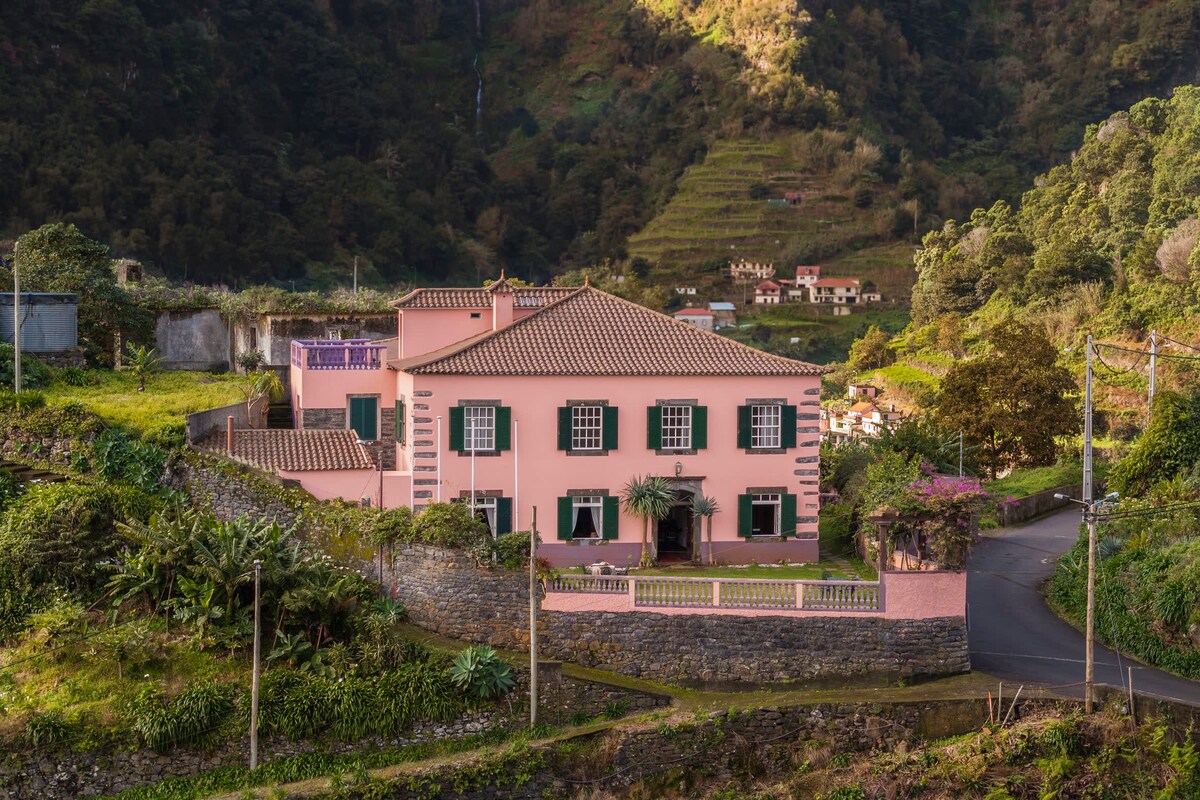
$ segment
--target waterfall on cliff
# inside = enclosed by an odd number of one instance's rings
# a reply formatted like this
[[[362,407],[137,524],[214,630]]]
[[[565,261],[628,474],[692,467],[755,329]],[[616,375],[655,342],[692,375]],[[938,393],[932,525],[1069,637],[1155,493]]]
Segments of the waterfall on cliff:
[[[476,73],[477,81],[475,124],[475,132],[478,137],[482,135],[483,78],[479,65],[478,49],[482,41],[482,23],[481,0],[474,0],[476,52],[473,62],[473,67]]]

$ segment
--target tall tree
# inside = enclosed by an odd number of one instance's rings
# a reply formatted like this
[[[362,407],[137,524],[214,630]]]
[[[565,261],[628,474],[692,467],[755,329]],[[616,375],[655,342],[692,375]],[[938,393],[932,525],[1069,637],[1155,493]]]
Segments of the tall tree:
[[[854,341],[849,352],[849,366],[856,371],[863,371],[887,366],[896,360],[896,354],[889,346],[890,337],[877,326],[871,325],[863,337]]]
[[[936,406],[937,419],[941,427],[951,431],[962,430],[965,443],[976,450],[979,464],[992,478],[1007,467],[1047,465],[1054,462],[1059,450],[1057,438],[1078,433],[1081,425],[1076,400],[1077,387],[1069,371],[1057,363],[1058,353],[1042,329],[1010,317],[997,324],[988,333],[989,350],[984,354],[956,365],[944,376]]]
[[[22,291],[76,293],[79,301],[78,316],[80,344],[90,360],[108,362],[114,353],[114,343],[118,334],[143,341],[150,337],[152,318],[149,312],[136,306],[123,288],[117,285],[108,247],[87,237],[72,224],[55,223],[45,225],[20,237],[14,246],[14,258],[20,277]],[[7,289],[11,290],[11,276],[6,275]]]

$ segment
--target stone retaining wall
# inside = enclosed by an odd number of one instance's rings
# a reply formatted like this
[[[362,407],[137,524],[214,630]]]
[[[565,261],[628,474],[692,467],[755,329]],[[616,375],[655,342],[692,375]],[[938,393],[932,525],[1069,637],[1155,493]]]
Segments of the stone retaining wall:
[[[126,750],[114,747],[85,753],[74,753],[47,748],[31,753],[10,753],[0,761],[0,800],[59,800],[106,795],[171,778],[188,777],[221,767],[246,765],[249,741],[243,736],[206,751],[181,747],[162,754],[148,749]],[[295,742],[281,738],[266,739],[259,744],[262,763],[284,757],[318,751],[332,753],[398,748],[426,742],[454,739],[508,725],[519,727],[528,721],[528,672],[517,669],[511,707],[505,701],[488,710],[471,710],[451,723],[420,723],[404,736],[392,739],[370,737],[352,742],[321,740]],[[567,724],[581,716],[599,717],[607,713],[635,713],[669,704],[668,696],[646,694],[602,683],[566,678],[540,686],[540,707],[543,720],[552,724]]]
[[[173,478],[178,488],[185,490],[196,504],[223,520],[232,520],[244,514],[257,519],[276,519],[281,527],[288,528],[296,524],[301,518],[301,510],[259,489],[255,484],[260,480],[283,487],[287,483],[276,476],[246,466],[223,460],[219,464],[209,461],[209,456],[201,455],[181,459],[177,465]],[[248,482],[245,476],[251,476],[254,480]]]
[[[907,677],[953,674],[970,670],[965,618],[952,616],[917,619],[892,619],[864,616],[794,617],[782,615],[728,616],[682,613],[542,612],[539,616],[539,650],[546,656],[646,679],[673,683],[699,681],[769,683],[806,679],[832,679],[860,675]],[[447,636],[516,649],[528,647],[528,595],[525,575],[478,567],[463,553],[418,545],[399,547],[384,577],[414,623]]]
[[[842,703],[763,708],[747,712],[717,712],[698,722],[609,732],[617,741],[595,748],[600,755],[589,760],[585,750],[568,762],[537,757],[547,750],[535,750],[526,760],[531,764],[543,763],[521,779],[513,777],[516,770],[480,770],[477,763],[457,763],[393,781],[387,789],[372,785],[369,796],[374,800],[428,800],[451,797],[466,800],[492,800],[500,797],[521,800],[575,796],[585,788],[622,794],[622,789],[642,780],[652,781],[641,788],[647,793],[679,787],[681,779],[718,785],[753,776],[785,774],[795,768],[790,751],[805,740],[828,743],[836,752],[901,749],[923,740],[976,731],[987,719],[986,700],[950,700],[903,703]],[[1014,716],[1061,705],[1054,701],[1033,700],[1020,702]],[[349,798],[366,797],[351,789],[338,796]],[[290,794],[296,800],[309,795]]]

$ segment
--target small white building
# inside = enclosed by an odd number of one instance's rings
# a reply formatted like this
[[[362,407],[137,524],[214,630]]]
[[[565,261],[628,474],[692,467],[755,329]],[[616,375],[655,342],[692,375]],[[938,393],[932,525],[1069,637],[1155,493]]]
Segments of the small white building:
[[[675,287],[675,291],[677,295],[687,295],[694,296],[697,291],[695,287]]]
[[[878,393],[878,388],[869,384],[850,384],[848,387],[848,395],[850,399],[860,398],[873,399],[877,397]]]
[[[706,331],[714,331],[716,327],[715,320],[715,315],[711,311],[698,308],[687,308],[676,312],[673,315],[675,319],[685,322]]]
[[[861,303],[861,284],[858,279],[848,278],[822,278],[810,284],[810,302],[816,304],[839,304],[844,305]]]
[[[755,304],[778,304],[782,302],[784,295],[784,291],[782,285],[778,282],[774,280],[765,280],[756,286],[755,291]]]
[[[806,287],[820,279],[820,275],[821,267],[813,265],[798,265],[795,270],[795,282],[797,286]]]
[[[731,278],[736,281],[763,280],[773,277],[775,273],[775,269],[772,263],[752,262],[742,259],[737,261],[731,261],[729,268]]]

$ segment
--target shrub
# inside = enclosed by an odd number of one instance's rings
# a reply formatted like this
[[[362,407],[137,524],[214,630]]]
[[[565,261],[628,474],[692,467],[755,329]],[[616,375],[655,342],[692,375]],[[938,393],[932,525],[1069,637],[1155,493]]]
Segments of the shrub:
[[[73,387],[83,387],[97,385],[99,382],[99,377],[94,372],[77,367],[70,366],[64,368],[59,371],[56,377],[57,381],[65,385]]]
[[[27,721],[23,733],[23,738],[26,744],[35,749],[45,749],[51,746],[63,744],[71,738],[71,725],[59,710],[49,710],[41,713],[36,712],[31,715]]]
[[[42,393],[35,391],[24,391],[18,394],[7,390],[0,392],[0,411],[17,411],[26,412],[38,410],[45,406],[45,397]]]
[[[472,700],[477,701],[497,698],[511,690],[514,684],[509,665],[501,659],[492,648],[482,645],[466,648],[458,653],[453,661],[450,674],[452,682]]]
[[[34,356],[24,351],[21,356],[22,376],[22,389],[38,389],[47,386],[51,379],[51,369]],[[8,343],[0,343],[0,386],[13,386],[14,347]]]
[[[441,547],[454,548],[478,547],[480,543],[490,538],[488,529],[486,524],[472,516],[469,507],[463,503],[433,503],[414,519],[408,533],[409,540]]]
[[[530,531],[514,531],[497,537],[494,544],[494,549],[499,563],[505,568],[515,570],[523,569],[528,563],[530,544]]]
[[[160,752],[181,744],[199,744],[211,738],[233,715],[235,690],[231,685],[212,682],[199,682],[190,685],[179,695],[165,704],[159,690],[153,686],[143,689],[131,704],[132,727],[146,745]]]

